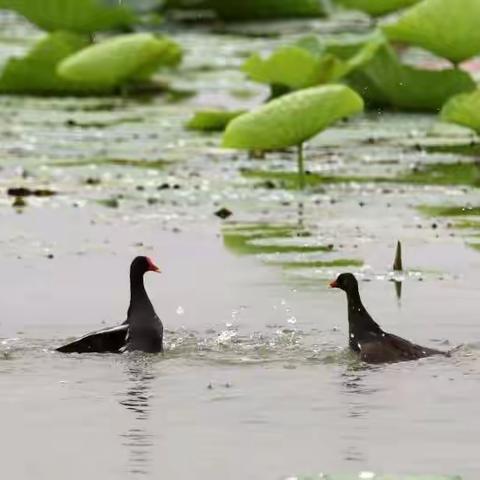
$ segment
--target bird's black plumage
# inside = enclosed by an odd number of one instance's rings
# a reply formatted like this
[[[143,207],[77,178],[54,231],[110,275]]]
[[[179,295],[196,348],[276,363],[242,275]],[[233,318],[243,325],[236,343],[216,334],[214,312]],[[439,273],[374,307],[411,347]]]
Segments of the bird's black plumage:
[[[338,288],[346,292],[348,304],[349,342],[350,349],[359,354],[362,360],[369,363],[395,362],[413,360],[434,355],[450,355],[445,352],[417,345],[398,336],[385,332],[372,318],[361,301],[357,281],[353,274],[343,273],[329,285],[334,288]]]
[[[149,258],[140,256],[133,260],[130,267],[130,301],[126,321],[121,325],[92,332],[72,342],[57,348],[57,351],[65,353],[79,353],[96,352],[100,353],[130,351],[136,350],[151,353],[163,352],[163,325],[156,313],[146,292],[143,279],[145,273],[149,271],[160,271]]]

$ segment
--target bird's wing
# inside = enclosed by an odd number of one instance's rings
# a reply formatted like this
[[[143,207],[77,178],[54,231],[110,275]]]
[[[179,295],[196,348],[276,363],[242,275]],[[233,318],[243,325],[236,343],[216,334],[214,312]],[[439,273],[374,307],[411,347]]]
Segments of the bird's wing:
[[[96,331],[89,333],[82,337],[72,342],[62,346],[56,349],[57,351],[65,353],[80,353],[95,352],[99,353],[114,352],[119,352],[120,350],[125,344],[129,326],[126,324],[121,324],[121,325]]]
[[[396,362],[410,360],[415,360],[433,355],[445,353],[438,350],[432,349],[415,344],[407,340],[393,334],[383,333],[381,338],[376,341],[366,342],[361,345],[361,356],[364,361],[371,363],[377,363]]]

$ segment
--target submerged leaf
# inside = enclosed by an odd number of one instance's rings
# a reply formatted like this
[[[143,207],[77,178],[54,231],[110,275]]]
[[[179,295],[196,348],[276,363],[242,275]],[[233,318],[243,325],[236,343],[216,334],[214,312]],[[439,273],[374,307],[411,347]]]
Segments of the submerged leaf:
[[[149,33],[134,34],[118,36],[88,47],[62,61],[58,68],[58,72],[63,78],[98,87],[113,87],[121,85],[133,80],[142,80],[146,79],[161,66],[174,66],[181,60],[181,49],[175,42],[166,37],[158,37]]]
[[[39,41],[24,58],[13,58],[8,61],[0,77],[0,92],[4,93],[37,94],[63,94],[91,91],[91,88],[87,88],[81,84],[64,79],[56,73],[57,64],[65,58],[85,47],[88,43],[87,39],[76,34],[63,32],[56,32],[45,37]]]
[[[480,89],[473,91],[475,92],[458,95],[450,99],[443,107],[441,113],[441,119],[447,122],[459,124],[471,128],[480,134]]]
[[[395,23],[386,25],[382,28],[391,40],[404,42],[422,47],[440,56],[448,59],[455,63],[466,60],[480,53],[480,29],[478,23],[480,16],[480,0],[424,0],[405,12]]]
[[[236,118],[229,124],[223,138],[223,147],[266,150],[282,148],[300,144],[312,137],[339,119],[361,112],[363,108],[363,100],[353,91],[344,85],[330,85],[311,88],[289,94],[265,104],[250,112]]]
[[[376,48],[368,60],[363,62],[357,69],[353,69],[347,78],[349,85],[361,94],[367,103],[372,106],[390,106],[407,110],[424,111],[438,111],[445,102],[452,96],[475,88],[475,83],[469,73],[456,69],[434,70],[421,69],[402,64],[392,48],[383,37],[375,35],[377,43],[372,46]],[[341,57],[347,57],[352,55],[352,51],[364,49],[366,45],[371,44],[371,39],[357,44],[344,44],[332,45],[328,48]]]
[[[0,0],[0,8],[9,9],[16,11],[41,28],[48,31],[65,30],[80,33],[86,33],[128,26],[134,22],[135,17],[131,11],[123,6],[113,6],[107,2],[100,0]]]
[[[373,16],[378,16],[386,14],[412,5],[419,2],[421,0],[335,0],[340,4],[348,8],[359,10],[363,11]]]
[[[231,120],[246,112],[242,110],[238,111],[212,110],[197,111],[187,123],[186,128],[194,130],[207,131],[223,131]]]

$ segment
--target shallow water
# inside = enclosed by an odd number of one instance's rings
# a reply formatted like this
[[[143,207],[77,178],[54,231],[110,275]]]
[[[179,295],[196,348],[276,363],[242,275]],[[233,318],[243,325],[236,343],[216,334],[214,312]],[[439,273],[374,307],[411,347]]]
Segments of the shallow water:
[[[288,153],[273,155],[265,162],[217,149],[219,138],[186,132],[181,126],[196,106],[215,103],[246,107],[260,101],[266,90],[248,83],[233,69],[252,45],[252,38],[193,31],[176,35],[190,51],[180,73],[171,77],[174,85],[198,88],[197,96],[175,105],[160,97],[146,103],[133,100],[0,98],[1,190],[20,185],[53,188],[59,195],[47,198],[27,197],[27,208],[12,209],[13,197],[0,196],[0,302],[1,478],[26,479],[143,478],[280,479],[303,474],[370,471],[397,474],[460,474],[464,480],[476,480],[480,469],[475,422],[480,391],[480,324],[477,319],[480,254],[468,246],[472,233],[452,229],[449,220],[425,218],[414,207],[427,204],[479,204],[476,188],[365,184],[328,185],[304,196],[291,191],[259,189],[239,174],[238,167],[294,168]],[[450,358],[431,358],[416,362],[370,367],[359,363],[346,349],[346,302],[343,294],[327,289],[327,281],[339,273],[339,267],[282,269],[282,261],[311,261],[311,253],[240,255],[225,247],[221,221],[212,214],[221,207],[232,209],[234,221],[297,225],[309,229],[309,238],[280,239],[272,244],[334,245],[333,256],[362,259],[364,266],[351,268],[359,275],[365,305],[386,330],[444,350],[460,346]],[[390,175],[416,162],[455,160],[454,154],[425,154],[412,146],[469,142],[469,133],[437,126],[434,115],[371,114],[322,134],[306,147],[309,169],[351,175]],[[140,252],[153,256],[165,273],[147,276],[147,289],[166,328],[165,355],[63,355],[52,350],[62,342],[93,329],[123,321],[128,303],[128,263]],[[1,44],[1,59],[21,49],[24,41],[39,34],[17,19],[7,24],[16,42]],[[390,270],[397,239],[403,240],[406,268],[399,302]],[[119,164],[118,160],[172,162],[150,168]],[[334,34],[335,23],[316,22],[312,28]],[[202,61],[232,70],[201,72]],[[272,47],[279,39],[254,39],[257,48]],[[252,90],[252,96],[241,100],[231,93],[239,88]],[[284,36],[295,36],[302,32],[295,22]],[[336,28],[344,31],[348,25],[343,18]],[[94,126],[68,126],[69,120]],[[364,142],[375,131],[376,144]],[[222,48],[209,58],[220,38]],[[114,109],[95,109],[106,102]]]

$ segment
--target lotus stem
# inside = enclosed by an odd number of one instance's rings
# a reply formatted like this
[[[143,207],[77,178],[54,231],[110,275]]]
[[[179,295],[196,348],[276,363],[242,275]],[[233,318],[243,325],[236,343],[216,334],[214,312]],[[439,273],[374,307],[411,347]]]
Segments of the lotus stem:
[[[297,146],[297,154],[298,176],[298,185],[300,190],[304,190],[305,186],[305,181],[304,160],[303,147],[303,143],[302,143]]]

